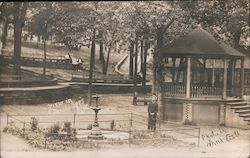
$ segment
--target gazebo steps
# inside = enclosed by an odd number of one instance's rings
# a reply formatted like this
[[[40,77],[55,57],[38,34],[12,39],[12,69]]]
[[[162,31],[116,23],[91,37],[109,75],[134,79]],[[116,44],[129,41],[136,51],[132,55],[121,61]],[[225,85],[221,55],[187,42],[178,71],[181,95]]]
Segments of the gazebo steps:
[[[249,122],[250,124],[250,117],[248,118],[244,118],[244,120]]]
[[[240,113],[241,114],[246,113],[250,113],[250,109],[241,110],[240,108],[240,110],[236,110],[236,113]]]
[[[240,106],[233,106],[230,108],[238,110],[236,109],[243,109],[241,110],[246,109],[250,109],[250,105],[244,105]]]
[[[247,125],[250,125],[250,106],[249,102],[247,102],[243,100],[238,100],[240,101],[236,101],[227,103],[228,106],[229,104],[230,108],[231,109],[235,111],[233,112],[238,114],[238,118],[239,116],[243,121],[247,123]]]
[[[250,118],[250,113],[245,113],[247,114],[241,114],[238,116],[246,118]]]
[[[231,103],[227,103],[227,105],[236,106],[247,105],[249,103],[245,102],[229,102]]]

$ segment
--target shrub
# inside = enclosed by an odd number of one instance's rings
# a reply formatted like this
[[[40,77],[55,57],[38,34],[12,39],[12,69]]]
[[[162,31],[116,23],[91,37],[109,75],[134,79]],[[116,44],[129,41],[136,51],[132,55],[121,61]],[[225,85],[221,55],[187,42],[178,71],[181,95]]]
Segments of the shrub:
[[[6,133],[8,131],[9,127],[4,127],[3,132]]]
[[[48,133],[50,134],[48,135],[53,135],[58,136],[61,128],[59,124],[59,122],[56,123],[52,126],[50,128]]]
[[[38,119],[35,117],[31,117],[30,123],[31,125],[31,130],[33,131],[37,130],[38,124]]]
[[[62,130],[63,131],[67,132],[68,135],[71,135],[72,133],[72,131],[71,122],[64,122],[64,126]]]
[[[73,130],[73,136],[74,138],[77,134],[75,127]]]
[[[87,130],[92,130],[92,124],[88,124]]]
[[[115,121],[113,119],[110,124],[110,128],[112,132],[113,131],[115,127]]]

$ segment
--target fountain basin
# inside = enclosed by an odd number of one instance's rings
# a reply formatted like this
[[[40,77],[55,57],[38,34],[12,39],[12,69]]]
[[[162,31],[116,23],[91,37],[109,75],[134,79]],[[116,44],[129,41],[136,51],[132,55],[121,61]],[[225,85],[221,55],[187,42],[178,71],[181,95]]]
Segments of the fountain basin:
[[[129,133],[117,131],[114,131],[102,130],[101,133],[103,137],[103,139],[121,140],[128,140],[129,138]],[[93,131],[91,130],[77,130],[77,134],[76,137],[80,139],[84,139],[88,140],[89,139],[93,139],[89,137]],[[101,139],[96,139],[99,140]]]

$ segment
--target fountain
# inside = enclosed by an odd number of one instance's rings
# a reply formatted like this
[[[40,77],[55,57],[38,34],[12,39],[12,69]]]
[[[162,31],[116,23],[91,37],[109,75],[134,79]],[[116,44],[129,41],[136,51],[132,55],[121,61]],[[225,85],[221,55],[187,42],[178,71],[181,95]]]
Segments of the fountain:
[[[101,140],[105,137],[102,134],[102,133],[99,127],[98,118],[98,112],[102,109],[99,106],[99,102],[100,96],[96,95],[91,96],[94,98],[95,98],[96,102],[95,106],[93,106],[89,107],[93,110],[94,110],[95,114],[95,118],[94,123],[92,127],[92,129],[90,135],[89,134],[88,139],[97,140]]]
[[[77,133],[76,137],[80,139],[84,140],[87,142],[92,141],[96,141],[100,140],[100,141],[104,140],[108,141],[115,140],[128,140],[129,138],[129,133],[120,131],[103,129],[101,131],[98,121],[98,112],[103,108],[100,108],[100,96],[96,94],[91,97],[95,100],[95,106],[93,103],[93,106],[89,106],[89,108],[93,110],[95,114],[94,122],[91,130],[87,129],[77,129]],[[111,121],[116,119],[115,118],[111,118],[110,122]],[[112,117],[114,115],[108,115]]]

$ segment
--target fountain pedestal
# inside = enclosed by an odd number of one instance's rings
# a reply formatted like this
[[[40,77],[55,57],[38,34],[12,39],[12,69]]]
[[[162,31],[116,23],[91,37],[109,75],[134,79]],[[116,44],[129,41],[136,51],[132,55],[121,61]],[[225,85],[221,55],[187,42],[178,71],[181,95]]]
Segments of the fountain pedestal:
[[[96,140],[100,140],[104,139],[104,138],[101,131],[99,127],[98,118],[98,112],[102,109],[98,106],[99,104],[99,100],[100,96],[96,95],[92,97],[96,99],[96,106],[92,107],[90,107],[93,111],[94,109],[95,114],[95,118],[94,123],[92,127],[92,129],[90,135],[89,134],[88,139]]]

